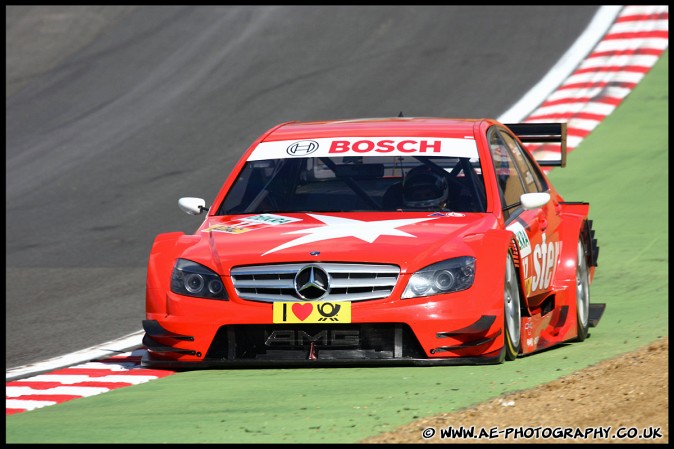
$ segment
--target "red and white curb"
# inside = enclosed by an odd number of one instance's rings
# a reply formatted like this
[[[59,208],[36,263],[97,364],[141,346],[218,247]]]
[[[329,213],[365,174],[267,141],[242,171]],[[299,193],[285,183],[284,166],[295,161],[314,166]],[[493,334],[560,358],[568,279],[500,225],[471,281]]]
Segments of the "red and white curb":
[[[568,152],[574,148],[606,117],[612,112],[641,80],[668,47],[668,5],[639,6],[603,6],[593,22],[588,29],[593,33],[599,28],[603,34],[595,39],[591,34],[583,35],[545,79],[531,90],[521,101],[499,118],[503,123],[528,122],[567,122]],[[6,387],[6,415],[32,410],[78,398],[96,395],[115,389],[138,384],[171,375],[173,371],[142,369],[139,362],[146,349],[136,349],[130,352],[115,351],[113,357],[109,348],[97,348],[99,355],[84,359],[95,361],[78,364],[58,360],[60,368],[30,377],[25,377],[33,367],[23,367],[8,372]],[[595,44],[594,49],[576,62],[573,58],[580,52],[592,46],[587,45],[588,40]],[[529,149],[537,151],[549,151],[545,147]],[[572,70],[560,77],[566,67]],[[128,337],[134,341],[139,336],[134,334]],[[530,113],[533,104],[540,105]],[[547,99],[540,104],[541,97]]]
[[[138,349],[133,351],[77,365],[22,379],[6,382],[6,415],[27,411],[65,402],[74,399],[96,395],[116,389],[139,384],[174,374],[174,371],[145,369],[140,367],[140,361],[146,349]]]
[[[613,112],[645,76],[668,47],[668,5],[636,5],[622,8],[608,32],[570,76],[536,109],[523,121],[528,122],[556,122],[567,123],[567,152],[573,150],[609,115]],[[559,151],[558,147],[547,145],[529,146],[530,150],[538,153]]]

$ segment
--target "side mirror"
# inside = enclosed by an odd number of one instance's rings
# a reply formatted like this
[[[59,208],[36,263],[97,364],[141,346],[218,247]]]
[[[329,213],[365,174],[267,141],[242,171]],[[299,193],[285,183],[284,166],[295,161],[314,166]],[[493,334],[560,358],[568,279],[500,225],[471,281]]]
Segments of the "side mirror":
[[[521,194],[520,199],[521,203],[525,210],[535,209],[544,205],[548,203],[551,197],[549,193],[543,192],[538,193],[531,193]]]
[[[181,210],[188,214],[193,215],[200,215],[204,211],[209,210],[205,206],[205,200],[198,198],[188,197],[184,197],[179,199],[179,206]]]

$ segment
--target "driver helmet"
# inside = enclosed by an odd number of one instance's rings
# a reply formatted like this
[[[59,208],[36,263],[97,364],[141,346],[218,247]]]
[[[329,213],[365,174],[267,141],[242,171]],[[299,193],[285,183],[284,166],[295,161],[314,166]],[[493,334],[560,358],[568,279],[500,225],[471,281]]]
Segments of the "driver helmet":
[[[403,181],[403,202],[405,206],[412,208],[429,208],[442,207],[448,198],[449,192],[449,188],[446,178],[440,174],[435,172],[429,166],[419,166],[411,170],[407,175]]]

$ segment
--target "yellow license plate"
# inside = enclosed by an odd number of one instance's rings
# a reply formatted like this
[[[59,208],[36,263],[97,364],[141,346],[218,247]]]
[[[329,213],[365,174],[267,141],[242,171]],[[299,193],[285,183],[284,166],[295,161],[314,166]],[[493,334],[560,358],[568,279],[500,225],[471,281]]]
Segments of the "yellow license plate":
[[[273,303],[273,323],[351,323],[351,302],[322,302],[277,302]]]

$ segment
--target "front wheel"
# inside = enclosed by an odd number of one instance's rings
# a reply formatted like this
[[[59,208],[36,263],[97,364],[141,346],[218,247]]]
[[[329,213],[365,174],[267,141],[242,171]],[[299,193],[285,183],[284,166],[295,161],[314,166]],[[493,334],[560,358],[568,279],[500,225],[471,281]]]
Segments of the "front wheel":
[[[520,300],[520,294],[518,280],[518,276],[510,252],[508,252],[506,263],[506,269],[504,291],[504,325],[505,333],[504,337],[505,359],[511,361],[516,359],[520,350],[521,315]]]
[[[585,251],[585,247],[582,238],[578,242],[577,256],[576,279],[577,332],[577,336],[574,341],[582,342],[587,338],[589,327],[589,311],[590,299],[589,276],[589,270]]]

